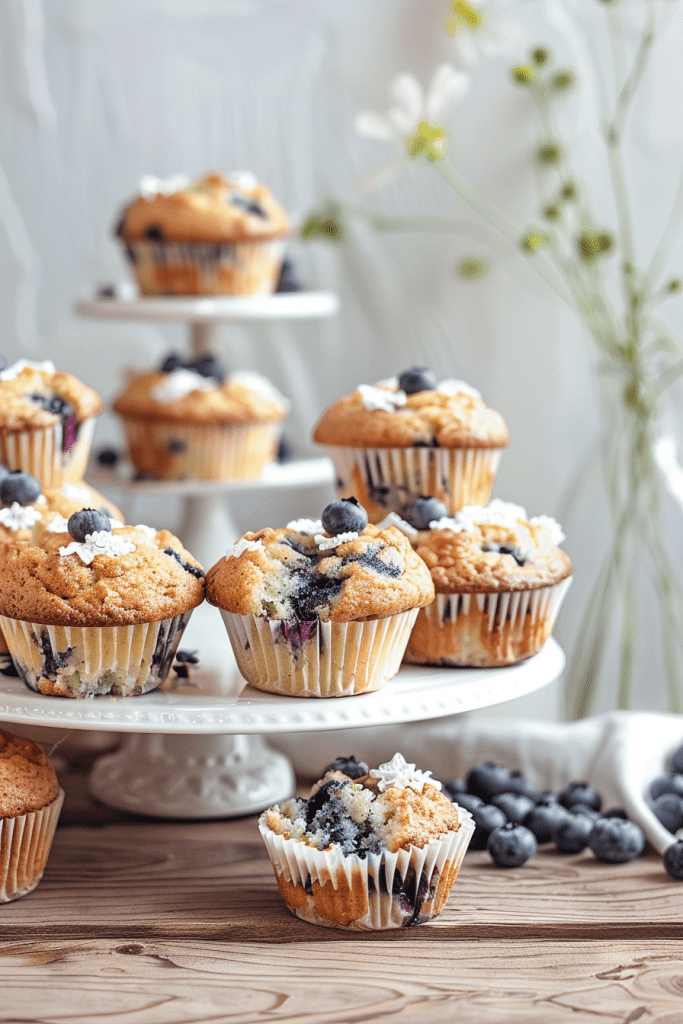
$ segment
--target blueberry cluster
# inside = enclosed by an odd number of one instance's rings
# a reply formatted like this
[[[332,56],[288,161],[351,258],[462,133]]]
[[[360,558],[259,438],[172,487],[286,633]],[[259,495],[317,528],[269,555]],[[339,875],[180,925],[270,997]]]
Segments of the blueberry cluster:
[[[10,505],[16,502],[22,506],[31,505],[41,494],[41,484],[34,476],[19,470],[10,471],[6,466],[0,464],[0,504]]]
[[[187,369],[207,378],[213,378],[222,383],[227,373],[216,357],[212,355],[205,355],[189,361],[183,359],[181,355],[176,352],[171,352],[163,361],[160,366],[160,372],[169,373],[177,369]]]
[[[354,821],[341,798],[342,794],[353,783],[336,778],[323,783],[310,799],[302,802],[307,833],[319,833],[320,847],[323,849],[331,843],[338,843],[343,854],[357,854],[363,859],[369,852],[378,853],[382,849],[370,820]],[[339,757],[326,768],[323,775],[330,771],[342,771],[349,779],[357,779],[367,774],[368,766],[352,757]]]
[[[683,744],[671,756],[671,771],[655,778],[649,786],[645,795],[649,806],[659,821],[670,833],[675,834],[683,827]],[[678,880],[683,880],[683,840],[679,839],[668,847],[663,855],[663,863],[670,876]]]
[[[560,853],[575,854],[589,847],[597,859],[609,863],[622,863],[633,859],[643,852],[645,840],[641,827],[629,820],[624,809],[617,808],[603,812],[601,795],[586,782],[572,781],[556,795],[549,791],[536,791],[520,772],[487,761],[472,768],[465,781],[454,779],[444,785],[444,791],[455,803],[471,812],[476,828],[470,844],[471,849],[487,849],[498,867],[518,867],[534,855],[539,844],[553,842]]]
[[[57,396],[49,395],[44,395],[38,392],[34,392],[26,396],[29,400],[39,405],[48,412],[60,417],[63,424],[74,414],[73,407],[65,400]]]

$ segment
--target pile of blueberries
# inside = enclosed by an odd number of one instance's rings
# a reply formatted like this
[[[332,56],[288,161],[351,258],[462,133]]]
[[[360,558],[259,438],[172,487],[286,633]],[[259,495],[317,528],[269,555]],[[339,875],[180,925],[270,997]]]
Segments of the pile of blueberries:
[[[469,849],[488,849],[497,867],[519,867],[536,853],[538,845],[552,842],[560,853],[577,854],[589,847],[598,860],[608,863],[621,863],[629,861],[640,855],[645,847],[645,837],[639,826],[628,819],[626,812],[619,807],[602,812],[602,797],[588,782],[572,781],[557,796],[550,791],[540,792],[534,789],[521,773],[487,761],[472,768],[464,781],[456,778],[444,784],[443,791],[451,800],[471,812],[476,826]]]
[[[204,355],[192,360],[185,360],[178,352],[171,352],[163,361],[159,368],[160,372],[169,373],[177,369],[185,369],[193,371],[201,376],[214,379],[222,383],[226,375],[226,371],[217,358],[212,355]]]
[[[666,830],[675,835],[683,827],[683,744],[670,757],[671,771],[657,777],[650,784],[645,793],[646,800],[651,810]],[[668,847],[663,855],[664,866],[671,877],[683,880],[683,840],[679,839]]]

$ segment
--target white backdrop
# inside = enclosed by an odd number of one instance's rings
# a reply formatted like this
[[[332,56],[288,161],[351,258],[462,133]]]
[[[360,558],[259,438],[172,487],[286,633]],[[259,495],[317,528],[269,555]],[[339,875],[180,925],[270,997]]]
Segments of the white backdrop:
[[[0,348],[10,360],[22,355],[50,358],[100,390],[108,402],[117,391],[123,366],[153,363],[168,346],[185,343],[181,329],[80,321],[72,313],[72,301],[101,283],[126,277],[126,267],[110,231],[121,205],[135,192],[140,175],[251,168],[297,216],[335,195],[353,198],[355,183],[386,156],[381,147],[355,135],[352,120],[358,109],[386,110],[388,82],[400,71],[411,70],[425,83],[438,63],[452,55],[444,33],[447,0],[108,0],[3,0],[0,13]],[[222,330],[220,350],[229,367],[267,371],[294,403],[289,434],[301,452],[310,452],[310,428],[325,405],[340,394],[416,363],[427,363],[441,376],[461,377],[478,387],[489,404],[503,412],[512,434],[494,493],[539,513],[562,515],[565,486],[595,440],[598,424],[590,348],[577,322],[537,280],[520,255],[498,239],[425,163],[411,165],[367,202],[385,213],[442,213],[462,221],[462,235],[379,234],[363,223],[352,225],[342,245],[293,243],[292,254],[303,281],[339,292],[343,310],[333,321]],[[546,41],[560,58],[582,69],[573,29],[553,0],[507,8],[523,32],[514,53],[479,64],[470,93],[449,119],[452,161],[524,227],[536,221],[533,150],[539,136],[529,95],[510,82],[509,69],[534,44]],[[674,190],[682,146],[679,10],[675,11],[654,81],[635,111],[634,186],[642,196],[638,231],[646,247],[669,210],[661,195]],[[559,638],[569,646],[603,536],[589,521],[600,500],[597,478],[580,517],[565,524],[578,575],[560,623]],[[605,174],[597,154],[595,114],[581,89],[567,99],[564,118],[571,144],[592,178]],[[324,496],[299,494],[284,504],[240,501],[236,517],[244,530],[317,511]],[[460,258],[489,254],[492,271],[480,281],[464,281],[453,271]],[[114,419],[103,416],[96,442],[119,440]],[[149,508],[158,525],[175,523],[176,508]],[[594,0],[576,0],[590,21],[600,14]],[[668,310],[674,330],[681,326],[681,301]],[[598,192],[607,225],[612,211]]]

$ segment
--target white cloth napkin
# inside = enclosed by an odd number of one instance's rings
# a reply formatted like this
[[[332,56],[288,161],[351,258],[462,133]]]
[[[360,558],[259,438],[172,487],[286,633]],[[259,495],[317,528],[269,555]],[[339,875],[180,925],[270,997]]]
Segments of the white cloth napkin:
[[[474,765],[488,760],[523,772],[534,788],[558,791],[571,781],[587,781],[602,794],[604,808],[620,806],[642,827],[651,844],[661,854],[675,839],[657,820],[645,801],[645,791],[651,780],[669,770],[669,757],[683,742],[683,716],[633,712],[611,712],[570,723],[552,723],[524,720],[475,722],[464,715],[420,723],[319,733],[271,736],[269,741],[291,759],[299,779],[308,780],[320,777],[323,768],[338,755],[354,755],[373,766],[390,759],[399,750],[408,760],[443,781],[465,776]]]

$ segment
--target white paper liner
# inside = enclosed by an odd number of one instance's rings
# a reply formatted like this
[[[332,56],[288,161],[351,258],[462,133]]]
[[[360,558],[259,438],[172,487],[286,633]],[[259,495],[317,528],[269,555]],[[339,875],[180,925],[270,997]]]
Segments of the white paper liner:
[[[252,295],[273,293],[276,287],[287,243],[282,238],[229,243],[178,243],[143,240],[126,243],[126,252],[142,293],[150,295],[168,294],[189,295]]]
[[[0,903],[15,900],[35,889],[42,877],[54,836],[65,794],[61,787],[57,798],[50,804],[39,810],[15,817],[0,819]]]
[[[259,423],[244,425],[203,425],[127,417],[122,417],[131,461],[139,472],[151,474],[160,479],[181,479],[188,478],[218,480],[241,479],[258,479],[262,474],[264,469],[275,457],[282,430],[282,422]]]
[[[50,695],[79,698],[111,693],[120,696],[140,695],[159,686],[170,670],[174,655],[192,610],[159,622],[107,627],[56,626],[31,623],[0,616],[0,623],[15,666],[22,680],[32,689]]]
[[[425,621],[425,626],[418,620],[409,641],[404,660],[409,663],[480,667],[513,664],[538,652],[552,632],[562,603],[574,577],[570,576],[555,584],[531,590],[470,594],[437,594],[434,601],[418,613]]]
[[[336,844],[325,850],[319,850],[300,841],[277,834],[269,828],[266,821],[267,811],[262,814],[258,824],[282,892],[281,879],[299,888],[291,902],[285,901],[292,912],[302,919],[322,926],[355,930],[382,930],[407,927],[430,920],[440,912],[460,868],[475,827],[471,813],[459,807],[460,828],[430,841],[422,848],[411,846],[393,853],[387,850],[361,858],[354,854],[344,856]],[[311,890],[313,882],[323,886],[330,882],[335,891],[342,889],[336,909],[343,911],[334,920],[320,915],[319,909],[330,909],[330,900],[319,901]],[[410,892],[424,892],[424,902],[417,906],[402,894],[393,894],[394,879],[397,874],[404,883],[410,868],[414,870],[414,885],[411,879]],[[339,919],[353,912],[353,908],[360,908],[362,915],[343,924]],[[343,913],[345,901],[347,914]]]
[[[499,448],[437,448],[419,447],[397,448],[363,448],[347,446],[325,446],[335,466],[339,497],[355,496],[366,508],[372,522],[379,522],[389,511],[398,511],[403,505],[421,495],[435,496],[445,502],[451,515],[466,505],[487,505],[503,450]]]
[[[79,424],[77,436],[69,451],[62,452],[63,428],[61,422],[46,427],[14,431],[0,431],[0,462],[11,470],[20,470],[31,474],[39,480],[43,488],[57,488],[68,482],[79,482],[84,474],[94,433],[95,419],[90,417]]]
[[[332,697],[353,695],[382,688],[397,673],[418,611],[414,608],[394,615],[368,621],[301,623],[308,633],[305,642],[299,643],[295,629],[293,637],[289,631],[292,624],[255,616],[243,616],[220,609],[240,671],[251,685],[269,692],[302,697]]]

